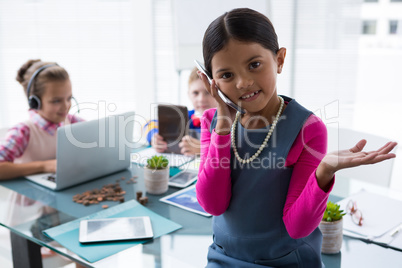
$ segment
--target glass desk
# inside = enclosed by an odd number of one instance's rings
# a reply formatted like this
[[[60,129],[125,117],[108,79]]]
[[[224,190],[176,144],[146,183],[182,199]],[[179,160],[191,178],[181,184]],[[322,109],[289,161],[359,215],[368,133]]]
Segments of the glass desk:
[[[146,207],[161,215],[180,224],[184,228],[141,245],[135,246],[94,263],[89,263],[56,242],[43,235],[41,231],[46,229],[102,210],[102,205],[106,203],[109,207],[119,205],[117,202],[104,202],[87,206],[72,202],[72,195],[101,187],[106,184],[113,183],[122,177],[130,178],[138,175],[137,184],[127,184],[124,180],[120,182],[122,188],[126,191],[125,200],[135,199],[136,191],[145,191],[142,170],[136,166],[131,167],[133,168],[58,192],[52,191],[28,181],[23,178],[0,182],[0,224],[11,230],[11,237],[14,268],[42,267],[40,251],[40,246],[45,246],[74,261],[89,267],[199,267],[205,267],[208,247],[212,242],[211,218],[204,217],[158,201],[162,196],[147,195],[150,200]],[[372,244],[368,244],[359,240],[344,237],[341,253],[333,255],[322,255],[323,261],[327,268],[336,267],[402,267],[402,252]],[[350,185],[352,185],[352,180],[338,178],[333,192],[342,197],[349,195]],[[177,188],[170,188],[166,195],[178,190]],[[339,197],[331,195],[332,201],[338,201]]]

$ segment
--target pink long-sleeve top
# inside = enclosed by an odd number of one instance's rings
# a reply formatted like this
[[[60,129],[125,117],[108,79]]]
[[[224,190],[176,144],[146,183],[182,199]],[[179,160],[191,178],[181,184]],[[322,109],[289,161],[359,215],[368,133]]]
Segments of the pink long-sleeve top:
[[[22,156],[24,152],[28,145],[30,137],[30,130],[28,126],[25,122],[23,122],[9,129],[4,140],[0,142],[0,162],[13,162],[17,158]],[[54,123],[49,121],[44,118],[35,110],[31,109],[29,112],[30,121],[46,132],[52,136],[57,135],[57,130],[59,127],[64,125],[64,122],[58,123]],[[67,117],[72,124],[83,121],[84,120],[75,115],[68,114]]]
[[[327,200],[334,183],[334,179],[332,180],[330,188],[328,192],[323,191],[318,185],[316,175],[316,170],[318,165],[326,153],[327,145],[327,133],[326,128],[322,121],[316,116],[312,114],[309,117],[294,142],[287,156],[285,164],[286,167],[293,167],[293,171],[289,186],[283,213],[283,220],[286,228],[290,236],[295,239],[308,236],[319,224],[326,207]],[[226,135],[218,135],[214,130],[211,134],[209,129],[216,109],[210,109],[205,112],[201,120],[201,161],[196,188],[196,192],[198,201],[205,211],[215,216],[223,214],[228,207],[231,199],[231,178],[230,159],[231,155],[230,150],[231,143],[230,134]]]

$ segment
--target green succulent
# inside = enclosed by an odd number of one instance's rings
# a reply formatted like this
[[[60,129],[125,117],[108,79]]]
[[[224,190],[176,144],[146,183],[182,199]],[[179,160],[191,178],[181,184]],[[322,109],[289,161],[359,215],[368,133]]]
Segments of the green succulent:
[[[162,156],[155,155],[148,159],[147,160],[147,167],[151,169],[163,169],[167,167],[169,163],[168,159],[163,156]]]
[[[327,206],[322,219],[324,221],[330,222],[340,220],[346,213],[345,214],[343,210],[340,210],[340,205],[335,204],[330,201],[328,201]]]

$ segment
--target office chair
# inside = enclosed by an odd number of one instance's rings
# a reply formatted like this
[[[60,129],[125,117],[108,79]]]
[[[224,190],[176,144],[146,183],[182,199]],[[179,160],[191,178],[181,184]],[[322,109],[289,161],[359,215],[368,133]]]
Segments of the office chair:
[[[328,152],[352,148],[359,140],[366,139],[367,143],[363,150],[368,151],[376,150],[381,147],[389,141],[393,141],[391,139],[349,129],[343,128],[327,127],[328,133]],[[386,187],[390,187],[391,180],[394,161],[394,159],[390,159],[373,165],[368,165],[345,169],[337,172],[337,175],[344,177],[352,178],[372,183]],[[393,151],[397,151],[395,147]]]

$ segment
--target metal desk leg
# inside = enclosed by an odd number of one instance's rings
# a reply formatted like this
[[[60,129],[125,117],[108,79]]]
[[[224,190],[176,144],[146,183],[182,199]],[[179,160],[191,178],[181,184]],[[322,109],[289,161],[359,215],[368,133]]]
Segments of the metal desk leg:
[[[42,261],[40,249],[39,245],[12,232],[10,232],[11,243],[12,251],[12,255],[14,268],[42,268]]]

